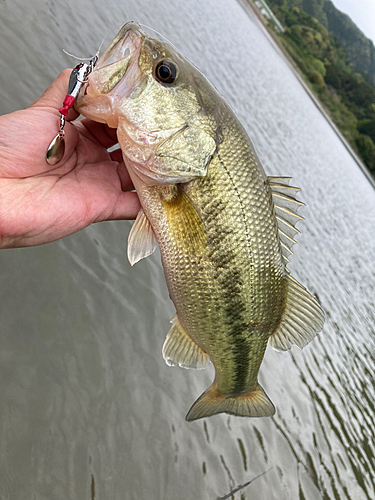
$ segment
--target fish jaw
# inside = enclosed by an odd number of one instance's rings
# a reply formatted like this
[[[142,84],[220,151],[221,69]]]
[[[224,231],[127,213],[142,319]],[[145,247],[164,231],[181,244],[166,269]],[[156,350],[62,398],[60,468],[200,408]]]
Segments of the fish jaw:
[[[136,23],[126,23],[99,60],[97,65],[89,76],[87,82],[82,88],[76,102],[75,109],[86,117],[99,122],[108,124],[111,128],[117,128],[118,124],[119,111],[122,101],[128,99],[135,90],[142,86],[145,76],[139,68],[138,62],[144,36]]]

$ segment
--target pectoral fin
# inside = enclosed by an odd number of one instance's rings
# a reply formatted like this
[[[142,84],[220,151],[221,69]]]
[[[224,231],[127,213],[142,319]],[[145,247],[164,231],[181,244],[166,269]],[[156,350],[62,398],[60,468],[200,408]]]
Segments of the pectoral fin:
[[[193,405],[186,416],[186,421],[191,421],[221,413],[225,413],[238,416],[257,417],[272,416],[275,412],[275,408],[262,388],[259,384],[250,393],[234,397],[224,395],[219,392],[215,380],[212,385],[203,393]]]
[[[152,254],[155,250],[157,246],[157,243],[153,229],[142,208],[138,214],[136,219],[129,234],[128,241],[128,257],[129,261],[132,266],[140,260]]]
[[[202,350],[191,338],[185,331],[176,315],[171,319],[172,326],[168,333],[162,349],[163,356],[167,364],[171,366],[176,365],[186,368],[191,368],[200,369],[204,368],[210,364],[210,359],[207,353]]]
[[[324,314],[320,306],[317,301],[300,283],[290,276],[288,276],[288,292],[285,310],[279,327],[269,340],[271,346],[275,349],[281,351],[289,350],[293,344],[301,349],[311,342],[316,335],[322,329],[324,321]]]

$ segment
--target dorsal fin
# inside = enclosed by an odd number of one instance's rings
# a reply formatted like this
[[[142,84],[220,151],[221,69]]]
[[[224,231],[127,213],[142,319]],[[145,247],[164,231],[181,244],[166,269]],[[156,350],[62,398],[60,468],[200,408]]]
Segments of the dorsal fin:
[[[270,187],[275,209],[275,213],[277,222],[282,256],[286,266],[289,262],[289,255],[293,253],[291,249],[294,244],[297,243],[294,239],[295,234],[300,232],[294,225],[300,220],[305,220],[297,212],[300,207],[306,205],[295,198],[300,189],[289,185],[290,177],[268,177],[268,183]]]

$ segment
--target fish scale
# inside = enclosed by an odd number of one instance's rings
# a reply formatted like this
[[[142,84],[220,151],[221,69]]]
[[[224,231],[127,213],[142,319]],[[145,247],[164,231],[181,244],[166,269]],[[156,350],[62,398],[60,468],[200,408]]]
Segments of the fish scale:
[[[218,382],[218,389],[225,394],[249,393],[254,388],[259,367],[270,334],[279,320],[284,306],[280,292],[283,287],[282,267],[276,227],[267,213],[271,208],[269,192],[248,144],[243,144],[243,136],[239,134],[234,120],[230,118],[229,123],[222,125],[224,139],[208,170],[208,175],[204,180],[194,181],[185,188],[192,202],[202,219],[209,242],[209,255],[214,268],[214,282],[218,284],[216,303],[224,313],[219,322],[212,317],[206,327],[207,333],[203,332],[203,325],[199,323],[187,327],[188,331],[197,332],[194,336],[213,336],[217,339],[219,330],[222,343],[215,342],[208,353],[223,381]],[[277,270],[266,279],[261,270],[270,268]],[[222,351],[236,354],[230,358],[221,355]],[[199,306],[205,309],[205,305],[200,299]],[[205,284],[201,282],[197,288],[204,288]],[[219,193],[218,200],[214,193]]]
[[[197,400],[187,414],[187,420],[194,420],[223,412],[240,416],[270,416],[274,414],[274,406],[258,383],[258,374],[268,341],[277,350],[289,350],[293,344],[301,348],[311,341],[323,325],[323,314],[319,305],[306,289],[290,276],[287,265],[299,216],[296,212],[302,203],[296,200],[298,189],[289,185],[289,178],[266,176],[248,136],[236,116],[204,76],[169,44],[150,37],[138,24],[126,24],[99,61],[77,101],[76,109],[89,118],[115,126],[125,162],[142,206],[129,236],[128,255],[132,265],[153,252],[158,244],[170,296],[177,310],[162,350],[167,364],[193,368],[203,368],[212,362],[215,368],[215,378],[212,384]]]

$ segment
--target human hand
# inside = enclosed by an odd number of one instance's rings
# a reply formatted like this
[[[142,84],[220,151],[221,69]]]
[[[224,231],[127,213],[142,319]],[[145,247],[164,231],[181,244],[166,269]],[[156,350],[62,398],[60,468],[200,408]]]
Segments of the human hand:
[[[84,118],[75,124],[69,122],[79,117],[77,112],[70,110],[65,127],[65,155],[57,165],[49,165],[46,161],[46,150],[59,129],[60,108],[67,92],[70,70],[64,70],[38,100],[25,109],[0,117],[0,248],[22,247],[44,244],[74,233],[96,222],[123,219],[134,219],[141,207],[125,166],[122,160],[121,149],[108,154],[107,149],[117,143],[116,130]]]

